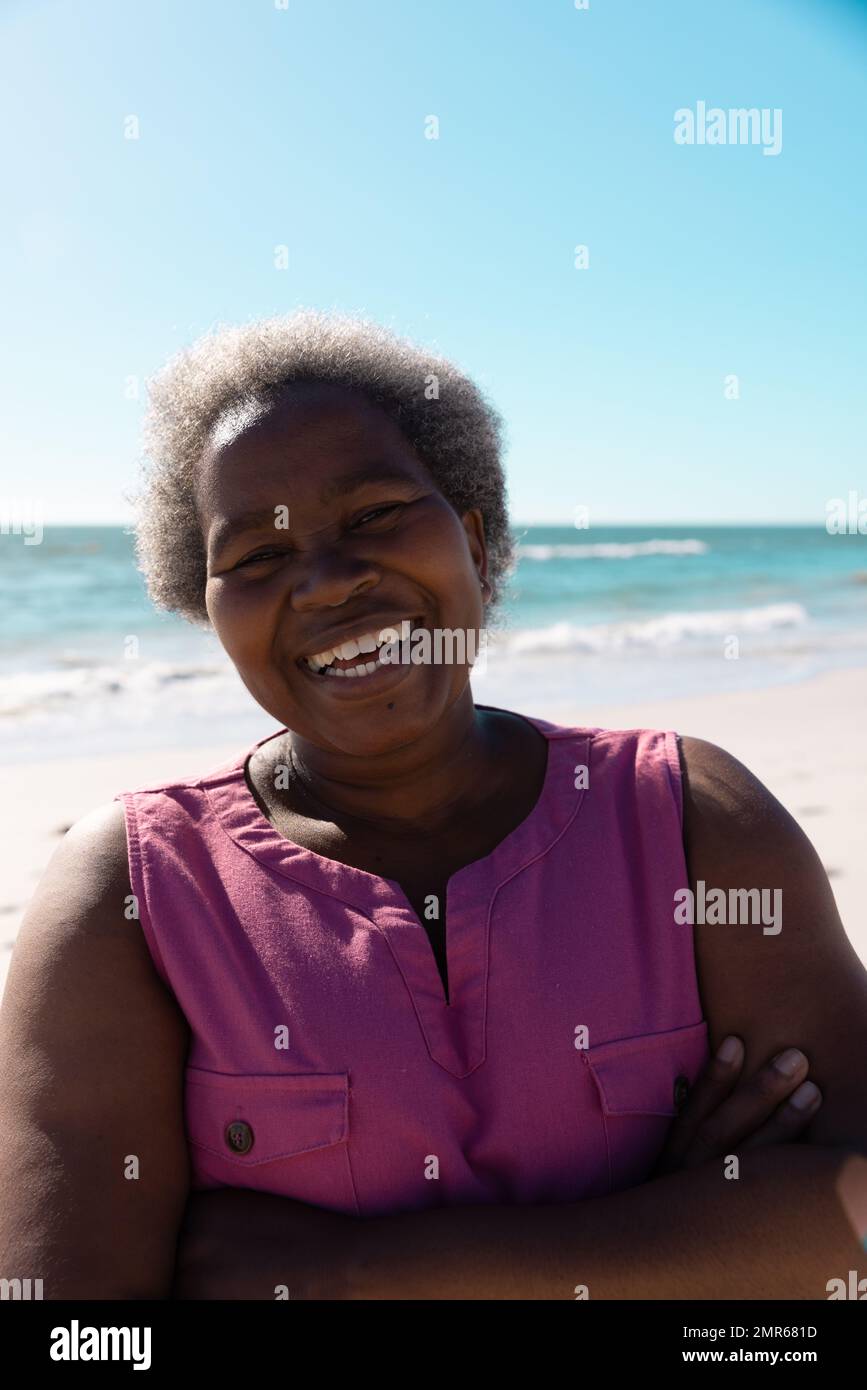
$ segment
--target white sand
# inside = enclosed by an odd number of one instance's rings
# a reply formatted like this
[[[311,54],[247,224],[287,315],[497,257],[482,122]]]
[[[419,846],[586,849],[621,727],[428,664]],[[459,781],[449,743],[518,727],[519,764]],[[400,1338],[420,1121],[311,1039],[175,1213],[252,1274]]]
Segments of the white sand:
[[[867,964],[867,925],[864,908],[867,885],[867,739],[863,736],[867,706],[867,668],[830,674],[802,684],[726,695],[713,695],[626,706],[587,707],[574,712],[571,723],[595,726],[669,728],[714,742],[729,750],[756,773],[799,821],[815,845],[829,874],[843,922],[862,960]],[[236,756],[248,742],[239,740],[238,746],[182,749],[16,766],[4,774],[5,794],[0,812],[0,983],[2,987],[23,910],[65,826],[121,790],[208,771]],[[477,698],[488,704],[495,698],[487,693]]]

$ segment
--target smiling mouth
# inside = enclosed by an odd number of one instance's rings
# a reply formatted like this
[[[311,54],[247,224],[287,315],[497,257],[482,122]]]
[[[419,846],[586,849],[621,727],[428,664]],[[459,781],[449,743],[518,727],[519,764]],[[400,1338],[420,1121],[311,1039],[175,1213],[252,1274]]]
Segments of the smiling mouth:
[[[384,649],[389,648],[393,658],[397,644],[409,639],[416,628],[419,620],[407,618],[396,625],[361,634],[340,644],[335,648],[308,657],[300,658],[298,664],[317,679],[343,680],[348,679],[366,679],[380,671],[402,665],[400,661],[390,660],[385,662],[381,659]]]

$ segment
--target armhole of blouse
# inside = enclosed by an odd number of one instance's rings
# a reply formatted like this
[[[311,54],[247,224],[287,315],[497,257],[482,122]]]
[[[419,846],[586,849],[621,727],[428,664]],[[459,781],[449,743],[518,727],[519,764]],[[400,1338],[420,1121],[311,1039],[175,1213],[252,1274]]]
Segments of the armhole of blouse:
[[[684,827],[682,774],[679,751],[679,735],[673,731],[665,731],[664,736],[664,744],[670,784],[677,809],[679,822],[682,832]]]
[[[149,915],[147,902],[145,869],[134,796],[129,793],[120,793],[114,798],[122,804],[125,818],[131,888],[136,900],[139,922],[155,968],[165,986],[174,994]]]

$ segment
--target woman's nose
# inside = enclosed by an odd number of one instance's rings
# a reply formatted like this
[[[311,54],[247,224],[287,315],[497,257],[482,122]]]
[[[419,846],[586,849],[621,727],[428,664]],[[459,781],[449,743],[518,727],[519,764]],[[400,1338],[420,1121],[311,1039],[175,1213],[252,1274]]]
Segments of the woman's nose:
[[[364,562],[347,562],[346,558],[321,556],[303,561],[292,590],[292,605],[299,611],[322,607],[338,606],[355,596],[366,592],[375,587],[380,580],[375,567]]]

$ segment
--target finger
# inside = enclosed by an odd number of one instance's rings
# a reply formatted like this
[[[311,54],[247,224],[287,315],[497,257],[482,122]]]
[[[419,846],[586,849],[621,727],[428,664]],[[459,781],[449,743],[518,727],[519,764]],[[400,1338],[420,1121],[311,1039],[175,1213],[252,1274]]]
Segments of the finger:
[[[721,1105],[730,1094],[737,1083],[743,1066],[745,1051],[741,1039],[732,1035],[725,1038],[715,1054],[709,1061],[690,1091],[686,1104],[671,1126],[657,1168],[660,1173],[677,1169],[690,1146],[698,1126]]]
[[[808,1126],[822,1104],[823,1097],[818,1087],[810,1080],[801,1083],[766,1123],[740,1143],[737,1150],[740,1153],[769,1144],[791,1142]]]
[[[742,1083],[718,1109],[700,1123],[694,1134],[692,1144],[683,1159],[683,1167],[696,1166],[722,1154],[730,1152],[760,1127],[805,1079],[809,1066],[808,1058],[798,1049],[788,1048],[762,1067],[747,1081]]]

